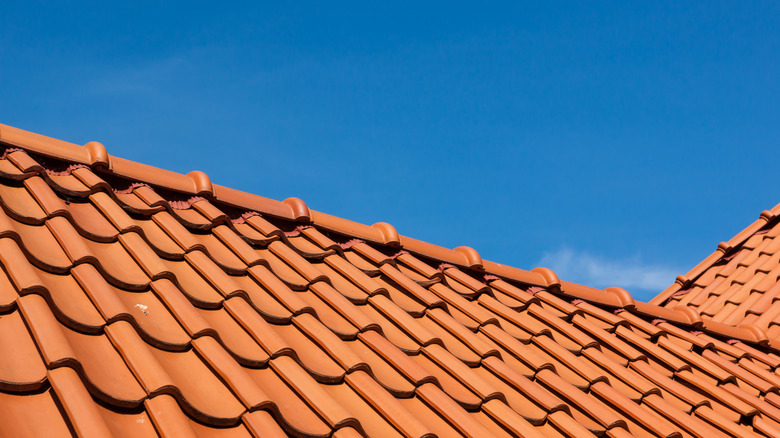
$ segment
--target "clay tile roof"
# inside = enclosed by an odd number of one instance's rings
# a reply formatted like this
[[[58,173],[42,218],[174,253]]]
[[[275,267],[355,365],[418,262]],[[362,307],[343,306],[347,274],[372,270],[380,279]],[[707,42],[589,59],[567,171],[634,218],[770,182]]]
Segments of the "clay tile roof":
[[[733,326],[749,327],[765,333],[770,343],[777,344],[780,337],[780,262],[780,204],[771,210],[762,212],[756,221],[727,242],[722,242],[713,253],[685,275],[680,275],[673,284],[650,302],[669,308],[687,307],[699,315],[701,319]]]
[[[726,321],[706,312],[705,300],[682,308],[682,299],[722,278],[729,283],[717,296],[736,285],[765,284],[754,277],[773,273],[774,217],[727,245],[708,265],[653,304],[637,302],[622,288],[599,290],[560,280],[550,269],[521,270],[483,260],[475,249],[461,247],[451,250],[399,235],[390,224],[363,225],[311,210],[299,198],[277,201],[219,186],[199,171],[181,175],[113,157],[98,142],[80,146],[0,125],[0,435],[5,436],[430,436],[780,436],[780,357],[771,342],[772,327]],[[696,283],[713,269],[709,283]]]

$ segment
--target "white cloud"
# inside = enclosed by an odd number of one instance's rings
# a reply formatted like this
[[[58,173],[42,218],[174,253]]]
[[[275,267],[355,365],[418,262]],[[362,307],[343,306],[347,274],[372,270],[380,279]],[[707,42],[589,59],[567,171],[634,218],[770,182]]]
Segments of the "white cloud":
[[[614,286],[621,287],[629,291],[637,289],[659,293],[675,281],[676,276],[684,272],[679,269],[657,264],[646,263],[638,256],[617,260],[612,260],[596,255],[563,247],[557,251],[544,253],[536,265],[547,267],[553,270],[560,279],[599,288]]]

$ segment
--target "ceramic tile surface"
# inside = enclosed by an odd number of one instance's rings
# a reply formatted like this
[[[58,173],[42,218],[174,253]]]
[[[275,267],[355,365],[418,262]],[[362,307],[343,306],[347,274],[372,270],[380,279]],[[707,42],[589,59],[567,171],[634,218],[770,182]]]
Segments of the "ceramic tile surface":
[[[721,243],[715,252],[688,273],[684,275],[651,302],[669,308],[685,307],[694,310],[701,318],[735,326],[751,327],[764,332],[771,343],[777,345],[780,337],[780,234],[780,204],[771,210],[762,213],[759,219],[729,241]]]
[[[400,236],[386,223],[367,229],[311,212],[297,200],[265,204],[250,197],[243,206],[220,201],[200,174],[144,182],[135,168],[107,156],[97,145],[83,147],[93,164],[66,159],[71,148],[31,135],[21,141],[0,126],[0,338],[0,436],[191,436],[195,437],[524,436],[780,436],[780,357],[762,333],[738,326],[700,320],[697,314],[633,301],[622,289],[600,291],[557,280],[551,271],[501,270],[467,247],[448,251]],[[758,283],[755,266],[770,266],[773,230],[760,231],[747,254],[735,246],[717,271],[734,284]],[[703,311],[706,299],[690,308]]]

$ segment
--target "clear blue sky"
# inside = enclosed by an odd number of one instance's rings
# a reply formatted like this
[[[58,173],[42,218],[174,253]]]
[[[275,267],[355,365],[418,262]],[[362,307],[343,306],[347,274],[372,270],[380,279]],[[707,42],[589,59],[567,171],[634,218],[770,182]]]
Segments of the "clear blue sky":
[[[217,183],[278,199],[297,195],[314,209],[366,223],[389,221],[403,234],[449,247],[471,245],[486,259],[528,269],[542,263],[557,270],[560,277],[596,286],[621,285],[638,297],[647,300],[780,200],[777,165],[780,160],[780,10],[776,3],[735,2],[680,6],[680,2],[609,3],[577,2],[535,6],[511,4],[471,5],[444,3],[390,7],[353,2],[336,6],[316,2],[281,7],[276,3],[140,4],[120,8],[107,1],[80,5],[4,2],[0,24],[0,122],[82,144],[93,139],[104,143],[111,154],[182,172],[202,169]]]

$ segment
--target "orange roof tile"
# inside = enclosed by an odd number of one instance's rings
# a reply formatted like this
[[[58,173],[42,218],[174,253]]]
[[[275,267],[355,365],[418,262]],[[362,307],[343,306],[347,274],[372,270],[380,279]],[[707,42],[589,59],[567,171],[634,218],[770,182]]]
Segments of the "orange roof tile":
[[[780,428],[780,357],[772,344],[773,326],[718,318],[719,308],[767,299],[740,292],[742,286],[774,288],[763,279],[773,270],[773,227],[757,224],[682,284],[689,287],[705,276],[719,293],[685,302],[679,287],[652,304],[637,302],[622,288],[599,290],[559,280],[550,269],[522,270],[483,260],[473,248],[450,250],[399,235],[390,224],[363,225],[310,210],[295,198],[280,202],[215,185],[201,171],[180,175],[113,157],[96,141],[81,147],[0,124],[0,435],[16,436],[215,436],[584,436],[774,436]],[[744,301],[719,300],[725,292]]]
[[[678,276],[677,281],[650,302],[670,309],[684,307],[698,314],[701,319],[749,329],[758,335],[764,335],[772,345],[779,345],[780,329],[780,303],[776,304],[780,290],[780,222],[780,204],[771,210],[762,212],[759,219],[728,241],[719,244],[716,251],[685,275]]]

